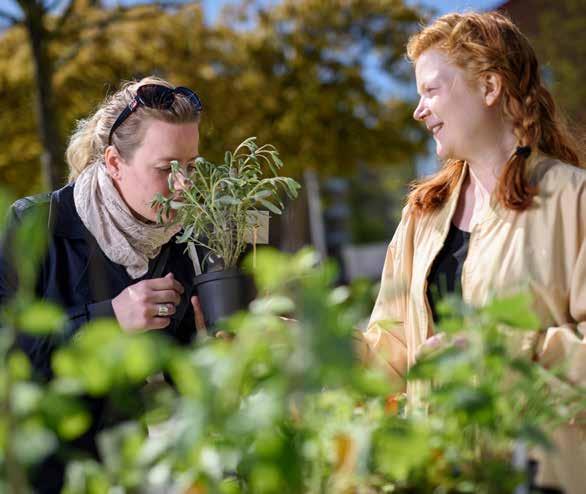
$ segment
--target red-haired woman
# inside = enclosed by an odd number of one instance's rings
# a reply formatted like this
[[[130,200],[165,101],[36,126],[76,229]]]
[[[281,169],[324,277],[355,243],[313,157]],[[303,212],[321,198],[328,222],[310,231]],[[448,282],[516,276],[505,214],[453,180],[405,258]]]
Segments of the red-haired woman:
[[[570,382],[586,386],[586,171],[573,141],[558,118],[552,97],[541,82],[538,61],[528,41],[508,18],[495,12],[444,15],[412,37],[406,50],[414,64],[420,100],[413,117],[424,124],[435,139],[437,154],[444,164],[437,174],[413,186],[400,224],[389,247],[382,276],[381,289],[365,335],[372,358],[382,358],[392,379],[411,396],[414,392],[404,380],[421,347],[434,338],[435,303],[438,298],[456,290],[465,302],[479,307],[487,303],[491,294],[503,294],[522,286],[530,288],[543,328],[532,340],[533,358],[547,367],[564,361]],[[558,447],[556,454],[540,463],[537,483],[563,487],[566,493],[582,492],[586,467],[586,437],[583,429],[566,427],[553,434]],[[392,330],[380,322],[397,321]]]

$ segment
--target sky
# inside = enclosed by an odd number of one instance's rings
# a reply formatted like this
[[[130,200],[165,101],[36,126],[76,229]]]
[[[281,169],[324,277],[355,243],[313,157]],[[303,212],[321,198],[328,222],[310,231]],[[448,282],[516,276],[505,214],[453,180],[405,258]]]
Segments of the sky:
[[[406,0],[410,5],[418,4],[435,8],[440,15],[450,12],[466,10],[480,10],[493,8],[504,2],[497,0]],[[223,6],[227,4],[235,3],[238,0],[200,0],[204,8],[205,13],[208,19],[213,22],[217,17]],[[17,0],[0,0],[0,10],[13,14],[20,12],[17,4]],[[129,4],[135,3],[140,0],[107,0],[107,2],[114,4],[118,3]],[[259,0],[265,4],[275,3],[279,0]]]
[[[419,4],[428,7],[433,7],[438,11],[438,15],[442,15],[450,12],[472,10],[487,10],[500,5],[505,1],[493,0],[407,0],[407,3],[412,5]],[[235,0],[202,0],[202,4],[205,10],[206,16],[213,22],[224,5],[228,4],[235,3]],[[261,0],[266,4],[275,3],[275,1],[269,0]]]

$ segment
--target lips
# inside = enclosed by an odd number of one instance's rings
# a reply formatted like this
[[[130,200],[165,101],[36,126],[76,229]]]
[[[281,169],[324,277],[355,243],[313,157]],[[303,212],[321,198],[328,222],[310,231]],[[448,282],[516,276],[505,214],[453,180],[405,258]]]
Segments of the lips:
[[[435,136],[443,127],[443,123],[439,123],[432,126],[428,127],[428,130]]]

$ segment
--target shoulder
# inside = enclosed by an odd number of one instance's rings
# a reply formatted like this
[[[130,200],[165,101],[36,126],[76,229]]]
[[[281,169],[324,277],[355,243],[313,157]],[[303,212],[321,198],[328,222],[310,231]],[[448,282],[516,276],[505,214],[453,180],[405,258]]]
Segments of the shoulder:
[[[74,184],[68,184],[62,188],[54,191],[28,196],[15,201],[10,208],[10,213],[11,221],[18,223],[29,213],[36,212],[47,216],[49,228],[55,233],[62,236],[70,236],[77,237],[82,236],[83,230],[79,217],[76,212],[73,196],[73,190]]]
[[[51,200],[52,193],[48,192],[29,196],[19,199],[13,203],[10,209],[15,218],[20,219],[29,212],[38,208],[48,208]]]
[[[389,247],[393,247],[402,242],[413,230],[413,226],[417,219],[410,205],[406,204],[403,208],[401,215],[401,218],[396,228],[392,239]]]
[[[582,195],[586,189],[586,169],[575,166],[553,158],[546,157],[536,165],[537,180],[540,188],[545,193],[549,195],[562,193],[565,195]]]

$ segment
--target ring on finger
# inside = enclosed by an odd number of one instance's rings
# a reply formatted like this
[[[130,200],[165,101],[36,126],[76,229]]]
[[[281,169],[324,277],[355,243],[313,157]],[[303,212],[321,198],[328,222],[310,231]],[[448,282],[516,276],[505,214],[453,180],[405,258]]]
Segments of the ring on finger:
[[[167,304],[157,304],[157,316],[161,317],[165,317],[169,315],[169,308]]]

